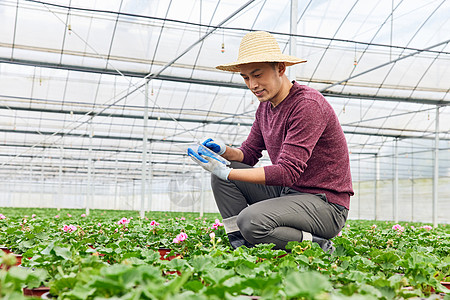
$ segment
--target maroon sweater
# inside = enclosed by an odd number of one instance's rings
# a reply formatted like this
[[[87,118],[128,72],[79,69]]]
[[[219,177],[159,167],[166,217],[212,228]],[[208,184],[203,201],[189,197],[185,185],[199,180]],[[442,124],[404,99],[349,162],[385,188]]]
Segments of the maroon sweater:
[[[270,102],[261,103],[256,112],[256,118],[247,139],[240,148],[244,155],[243,163],[254,166],[262,155],[263,149],[267,151],[273,165],[264,167],[266,184],[270,185],[290,187],[301,192],[317,194],[325,193],[329,202],[335,203],[349,208],[350,197],[353,193],[347,144],[345,137],[336,115],[332,107],[320,93],[314,89],[294,82],[289,94],[281,103],[274,108]]]

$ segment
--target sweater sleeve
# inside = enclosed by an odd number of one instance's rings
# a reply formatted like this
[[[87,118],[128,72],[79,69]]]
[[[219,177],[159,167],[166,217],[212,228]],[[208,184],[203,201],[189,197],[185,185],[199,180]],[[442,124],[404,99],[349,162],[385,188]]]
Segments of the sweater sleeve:
[[[253,166],[258,162],[262,155],[262,151],[266,149],[258,118],[257,115],[251,129],[249,135],[245,141],[244,141],[239,149],[243,152],[244,156],[242,163]]]
[[[267,185],[291,186],[298,181],[301,175],[307,167],[307,163],[317,142],[324,131],[327,123],[326,117],[317,101],[303,99],[299,104],[291,113],[287,121],[288,123],[286,136],[282,144],[278,158],[273,165],[264,167]]]

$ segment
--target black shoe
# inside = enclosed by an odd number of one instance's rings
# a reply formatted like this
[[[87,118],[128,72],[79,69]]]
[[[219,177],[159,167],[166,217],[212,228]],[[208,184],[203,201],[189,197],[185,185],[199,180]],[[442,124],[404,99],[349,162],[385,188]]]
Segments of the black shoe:
[[[333,242],[327,239],[326,239],[319,237],[313,235],[312,242],[314,242],[318,244],[324,251],[325,252],[331,254],[335,251],[335,247],[333,246]]]
[[[236,232],[229,233],[227,234],[231,245],[233,248],[234,249],[244,245],[245,246],[248,248],[251,248],[255,246],[253,245],[246,240],[245,239],[242,235],[240,231],[236,231]]]

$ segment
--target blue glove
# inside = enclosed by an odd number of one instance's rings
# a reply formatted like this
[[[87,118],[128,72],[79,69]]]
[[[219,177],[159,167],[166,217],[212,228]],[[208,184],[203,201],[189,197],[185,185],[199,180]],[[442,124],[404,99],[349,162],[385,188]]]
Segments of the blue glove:
[[[228,168],[224,163],[220,161],[211,154],[206,151],[201,147],[198,147],[197,151],[191,148],[188,148],[187,153],[191,158],[195,162],[208,171],[220,178],[224,180],[228,180],[228,176],[231,171],[231,168]]]
[[[202,142],[202,146],[203,145],[216,153],[220,155],[224,154],[226,150],[226,146],[223,142],[215,140],[211,138],[207,138]]]

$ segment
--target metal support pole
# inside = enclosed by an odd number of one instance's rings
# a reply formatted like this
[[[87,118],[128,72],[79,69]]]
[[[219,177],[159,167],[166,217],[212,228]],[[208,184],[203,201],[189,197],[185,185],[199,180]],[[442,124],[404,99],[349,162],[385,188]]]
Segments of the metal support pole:
[[[295,35],[297,34],[297,30],[298,8],[298,0],[291,0],[291,4],[290,23],[290,33],[289,50],[289,54],[293,56],[296,56],[296,39]],[[296,79],[295,64],[294,66],[290,66],[288,76],[291,81]]]
[[[433,218],[433,226],[437,228],[438,222],[438,217],[437,213],[438,205],[438,194],[439,172],[439,110],[440,106],[436,106],[435,127],[435,131],[434,154],[434,163],[433,168],[434,166],[433,179],[433,214],[432,212]]]
[[[37,203],[31,199],[32,190],[34,190],[33,183],[33,161],[30,162],[29,180],[28,197],[28,201],[32,200],[30,201],[33,203]]]
[[[358,193],[357,191],[358,197],[358,219],[361,219],[361,154],[358,154]]]
[[[88,125],[89,134],[89,138],[88,159],[88,185],[87,194],[85,202],[85,205],[86,215],[89,215],[90,212],[89,209],[91,203],[89,202],[93,201],[93,192],[92,171],[92,163],[93,165],[92,156],[92,145],[93,131],[93,127],[92,123],[93,119],[91,118],[89,121],[89,127]]]
[[[114,205],[113,209],[117,210],[118,204],[118,160],[116,155],[115,166],[115,177],[114,198]]]
[[[60,150],[60,160],[59,167],[58,186],[58,199],[54,202],[56,202],[55,204],[58,211],[60,210],[61,206],[61,202],[63,197],[62,194],[62,173],[63,155],[63,148],[61,145]]]
[[[399,202],[398,196],[399,198],[398,187],[399,182],[398,173],[398,139],[395,139],[394,150],[395,151],[394,156],[394,173],[393,198],[393,212],[394,222],[398,222],[399,219],[398,214],[398,200]]]
[[[378,218],[378,206],[377,189],[380,171],[379,167],[380,167],[379,161],[378,154],[375,154],[374,157],[375,176],[374,181],[374,220],[377,220]]]
[[[414,203],[415,199],[414,194],[414,152],[413,143],[411,140],[411,159],[410,157],[411,165],[411,222],[414,222],[414,213],[415,207]]]
[[[147,210],[150,211],[152,211],[152,203],[153,199],[152,195],[153,191],[152,187],[153,175],[152,162],[151,164],[152,156],[152,152],[153,151],[149,150],[149,155],[148,162],[149,160],[148,169],[148,190],[147,194],[148,198],[148,206]]]
[[[44,167],[43,169],[44,163],[44,159],[45,155],[42,156],[41,164],[40,181],[40,202],[42,207],[45,207],[44,202],[45,183],[44,172]]]
[[[145,213],[146,196],[147,174],[147,150],[148,136],[147,132],[148,120],[148,79],[145,88],[144,110],[143,123],[143,136],[142,159],[141,182],[141,196],[140,213],[140,217],[144,219]]]
[[[206,189],[207,185],[206,180],[207,175],[205,170],[203,169],[202,168],[200,176],[201,180],[201,186],[200,205],[200,217],[203,217],[204,213],[204,206]]]

